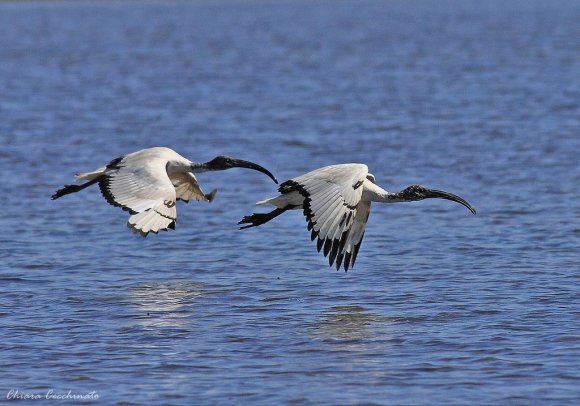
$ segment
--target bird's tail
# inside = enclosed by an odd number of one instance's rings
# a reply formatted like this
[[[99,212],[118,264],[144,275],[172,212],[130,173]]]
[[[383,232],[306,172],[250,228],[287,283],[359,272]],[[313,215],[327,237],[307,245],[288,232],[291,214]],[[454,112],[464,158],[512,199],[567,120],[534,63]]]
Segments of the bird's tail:
[[[276,197],[271,198],[256,202],[256,205],[263,205],[274,204],[273,201],[274,200],[280,196],[278,196]]]
[[[65,195],[77,192],[86,188],[98,182],[100,178],[98,177],[97,177],[85,183],[80,185],[66,185],[62,188],[58,190],[51,196],[52,200],[58,199],[59,198]]]
[[[99,177],[101,175],[105,172],[107,166],[103,166],[91,172],[81,173],[79,173],[75,174],[75,180],[78,181],[86,180],[89,181]]]
[[[258,226],[266,223],[288,210],[291,207],[287,207],[283,208],[278,208],[268,213],[255,213],[249,216],[244,216],[238,224],[249,224],[239,228],[244,229]]]

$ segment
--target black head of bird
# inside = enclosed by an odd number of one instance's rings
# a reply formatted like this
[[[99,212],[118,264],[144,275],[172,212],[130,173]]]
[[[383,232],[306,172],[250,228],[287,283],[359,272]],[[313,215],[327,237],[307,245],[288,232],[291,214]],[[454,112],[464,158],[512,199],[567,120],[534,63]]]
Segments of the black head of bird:
[[[397,197],[403,201],[417,201],[432,198],[440,198],[456,202],[466,207],[474,214],[476,214],[475,208],[469,204],[466,200],[454,194],[440,190],[430,189],[420,185],[412,185],[397,193]]]
[[[214,171],[225,170],[237,167],[250,169],[258,171],[263,173],[270,177],[275,183],[278,183],[277,179],[275,178],[273,174],[263,167],[259,165],[252,162],[234,158],[227,156],[220,155],[205,164],[207,170]]]

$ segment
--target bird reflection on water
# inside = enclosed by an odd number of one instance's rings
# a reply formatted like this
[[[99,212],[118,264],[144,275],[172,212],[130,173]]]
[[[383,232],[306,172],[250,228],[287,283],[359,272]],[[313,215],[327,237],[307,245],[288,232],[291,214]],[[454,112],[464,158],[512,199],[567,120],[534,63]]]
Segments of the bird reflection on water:
[[[322,318],[315,324],[311,334],[317,337],[326,340],[345,342],[351,342],[368,338],[373,335],[373,330],[376,325],[380,323],[384,323],[388,318],[370,312],[366,312],[364,308],[359,306],[335,306],[321,313]]]
[[[130,303],[136,307],[139,313],[138,322],[141,326],[150,328],[165,327],[181,327],[191,323],[190,319],[191,315],[190,309],[196,300],[203,295],[203,284],[184,281],[168,281],[166,282],[153,282],[145,283],[129,288],[127,292]]]

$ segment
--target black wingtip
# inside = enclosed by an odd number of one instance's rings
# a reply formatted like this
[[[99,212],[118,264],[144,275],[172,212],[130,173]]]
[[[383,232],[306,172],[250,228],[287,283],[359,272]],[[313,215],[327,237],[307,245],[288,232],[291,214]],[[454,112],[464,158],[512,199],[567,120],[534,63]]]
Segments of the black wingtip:
[[[332,246],[332,241],[330,238],[326,238],[324,242],[324,247],[323,252],[325,257],[327,257],[329,253]],[[331,263],[330,265],[332,265]]]
[[[336,260],[336,270],[338,271],[340,268],[344,257],[344,253],[339,253]]]
[[[136,229],[131,223],[127,222],[127,226],[134,234],[138,235],[143,238],[146,238],[149,233],[150,232],[145,232],[139,229]]]
[[[320,252],[324,243],[324,240],[323,240],[319,238],[318,237],[317,244],[317,251]]]
[[[347,252],[344,259],[344,266],[345,272],[347,272],[349,268],[351,259],[351,252]]]

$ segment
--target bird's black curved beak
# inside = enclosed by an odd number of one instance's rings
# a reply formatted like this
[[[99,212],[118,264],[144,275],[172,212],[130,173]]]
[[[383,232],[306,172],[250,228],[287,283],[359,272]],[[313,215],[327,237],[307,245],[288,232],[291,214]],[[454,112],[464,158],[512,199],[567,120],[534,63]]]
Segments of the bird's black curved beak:
[[[474,214],[476,214],[476,209],[472,206],[464,199],[458,196],[451,193],[439,190],[426,189],[425,194],[426,192],[425,198],[440,198],[453,201],[458,203],[464,206],[470,210]]]
[[[279,183],[278,182],[274,175],[269,171],[263,167],[257,164],[248,161],[237,159],[232,159],[231,163],[233,167],[239,167],[243,168],[252,169],[263,173],[270,177],[277,185]]]

